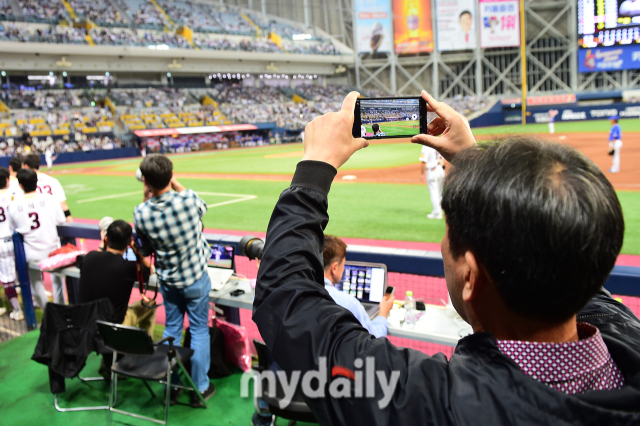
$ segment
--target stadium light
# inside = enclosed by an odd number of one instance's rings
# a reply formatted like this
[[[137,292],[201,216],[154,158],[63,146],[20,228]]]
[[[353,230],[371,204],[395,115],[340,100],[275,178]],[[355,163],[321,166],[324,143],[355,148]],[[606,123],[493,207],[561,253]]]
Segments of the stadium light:
[[[167,77],[171,77],[171,73],[169,72],[167,72]]]
[[[105,72],[105,76],[108,76],[106,77],[110,76],[110,74],[107,70],[107,72]]]
[[[51,70],[49,73],[49,76],[53,76],[54,74]]]
[[[63,77],[67,77],[67,72],[65,71],[62,73]]]
[[[6,72],[4,71],[2,71],[1,74],[3,77],[6,76]]]

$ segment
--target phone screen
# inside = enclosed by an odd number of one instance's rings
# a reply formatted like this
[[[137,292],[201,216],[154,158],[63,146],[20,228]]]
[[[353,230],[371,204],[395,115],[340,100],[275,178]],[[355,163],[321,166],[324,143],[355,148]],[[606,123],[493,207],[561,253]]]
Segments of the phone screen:
[[[411,97],[409,98],[365,98],[357,100],[354,115],[354,123],[353,136],[369,139],[392,138],[408,138],[425,132],[426,124],[426,102],[420,97]]]

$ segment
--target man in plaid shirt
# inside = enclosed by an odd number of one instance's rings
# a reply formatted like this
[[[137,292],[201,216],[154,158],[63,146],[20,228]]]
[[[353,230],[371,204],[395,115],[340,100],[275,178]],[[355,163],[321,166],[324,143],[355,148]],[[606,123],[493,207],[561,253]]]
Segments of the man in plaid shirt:
[[[145,186],[145,201],[134,209],[134,222],[136,234],[149,241],[156,255],[156,270],[165,306],[166,316],[166,326],[163,337],[174,337],[177,343],[181,341],[185,311],[188,315],[192,338],[191,347],[194,351],[191,373],[193,381],[206,401],[215,393],[215,388],[208,378],[208,372],[210,364],[210,342],[208,326],[209,298],[211,284],[207,270],[207,261],[210,256],[210,248],[202,233],[201,219],[207,211],[207,205],[194,191],[185,189],[173,176],[173,166],[171,161],[163,155],[148,155],[141,163],[140,168]],[[191,397],[191,405],[196,408],[204,405],[194,393]],[[172,403],[176,403],[181,389],[172,389]]]

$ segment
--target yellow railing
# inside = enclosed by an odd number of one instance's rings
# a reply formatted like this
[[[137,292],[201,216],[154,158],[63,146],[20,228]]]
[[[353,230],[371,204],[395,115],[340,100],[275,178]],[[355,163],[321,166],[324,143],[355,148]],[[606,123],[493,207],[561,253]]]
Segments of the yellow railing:
[[[157,9],[163,14],[168,22],[173,26],[175,26],[175,24],[169,16],[159,4],[154,0],[149,0],[150,2],[154,4]]]
[[[75,20],[76,18],[77,20],[77,16],[75,12],[67,0],[61,0],[63,4],[69,13],[70,17]]]

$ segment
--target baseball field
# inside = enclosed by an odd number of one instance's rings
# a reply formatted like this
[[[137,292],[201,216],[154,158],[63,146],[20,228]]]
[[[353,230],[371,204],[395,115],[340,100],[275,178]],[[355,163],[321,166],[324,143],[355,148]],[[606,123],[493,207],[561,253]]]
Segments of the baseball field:
[[[429,220],[426,216],[431,210],[428,190],[421,176],[419,159],[421,147],[401,139],[376,141],[367,148],[358,152],[343,166],[334,182],[329,199],[330,221],[327,232],[343,237],[426,242],[440,242],[445,228],[443,220]],[[264,147],[179,154],[172,156],[176,175],[183,185],[198,192],[211,208],[203,220],[206,228],[265,232],[270,215],[281,191],[287,187],[303,152],[301,143]],[[77,218],[98,219],[107,215],[131,221],[133,209],[142,199],[142,185],[133,177],[141,158],[55,166],[53,173],[64,186],[72,213]],[[623,146],[621,156],[621,173],[607,175],[616,189],[624,210],[626,225],[623,253],[640,255],[640,120],[621,120]],[[555,135],[549,135],[546,124],[477,129],[473,132],[482,140],[517,133],[534,133],[550,140],[574,146],[592,159],[605,173],[610,166],[611,157],[607,156],[609,121],[591,121],[576,123],[557,123]]]
[[[388,136],[406,135],[410,135],[419,134],[419,120],[408,121],[402,120],[402,121],[378,123],[381,131],[385,133]],[[365,125],[367,133],[373,133],[372,125]]]

